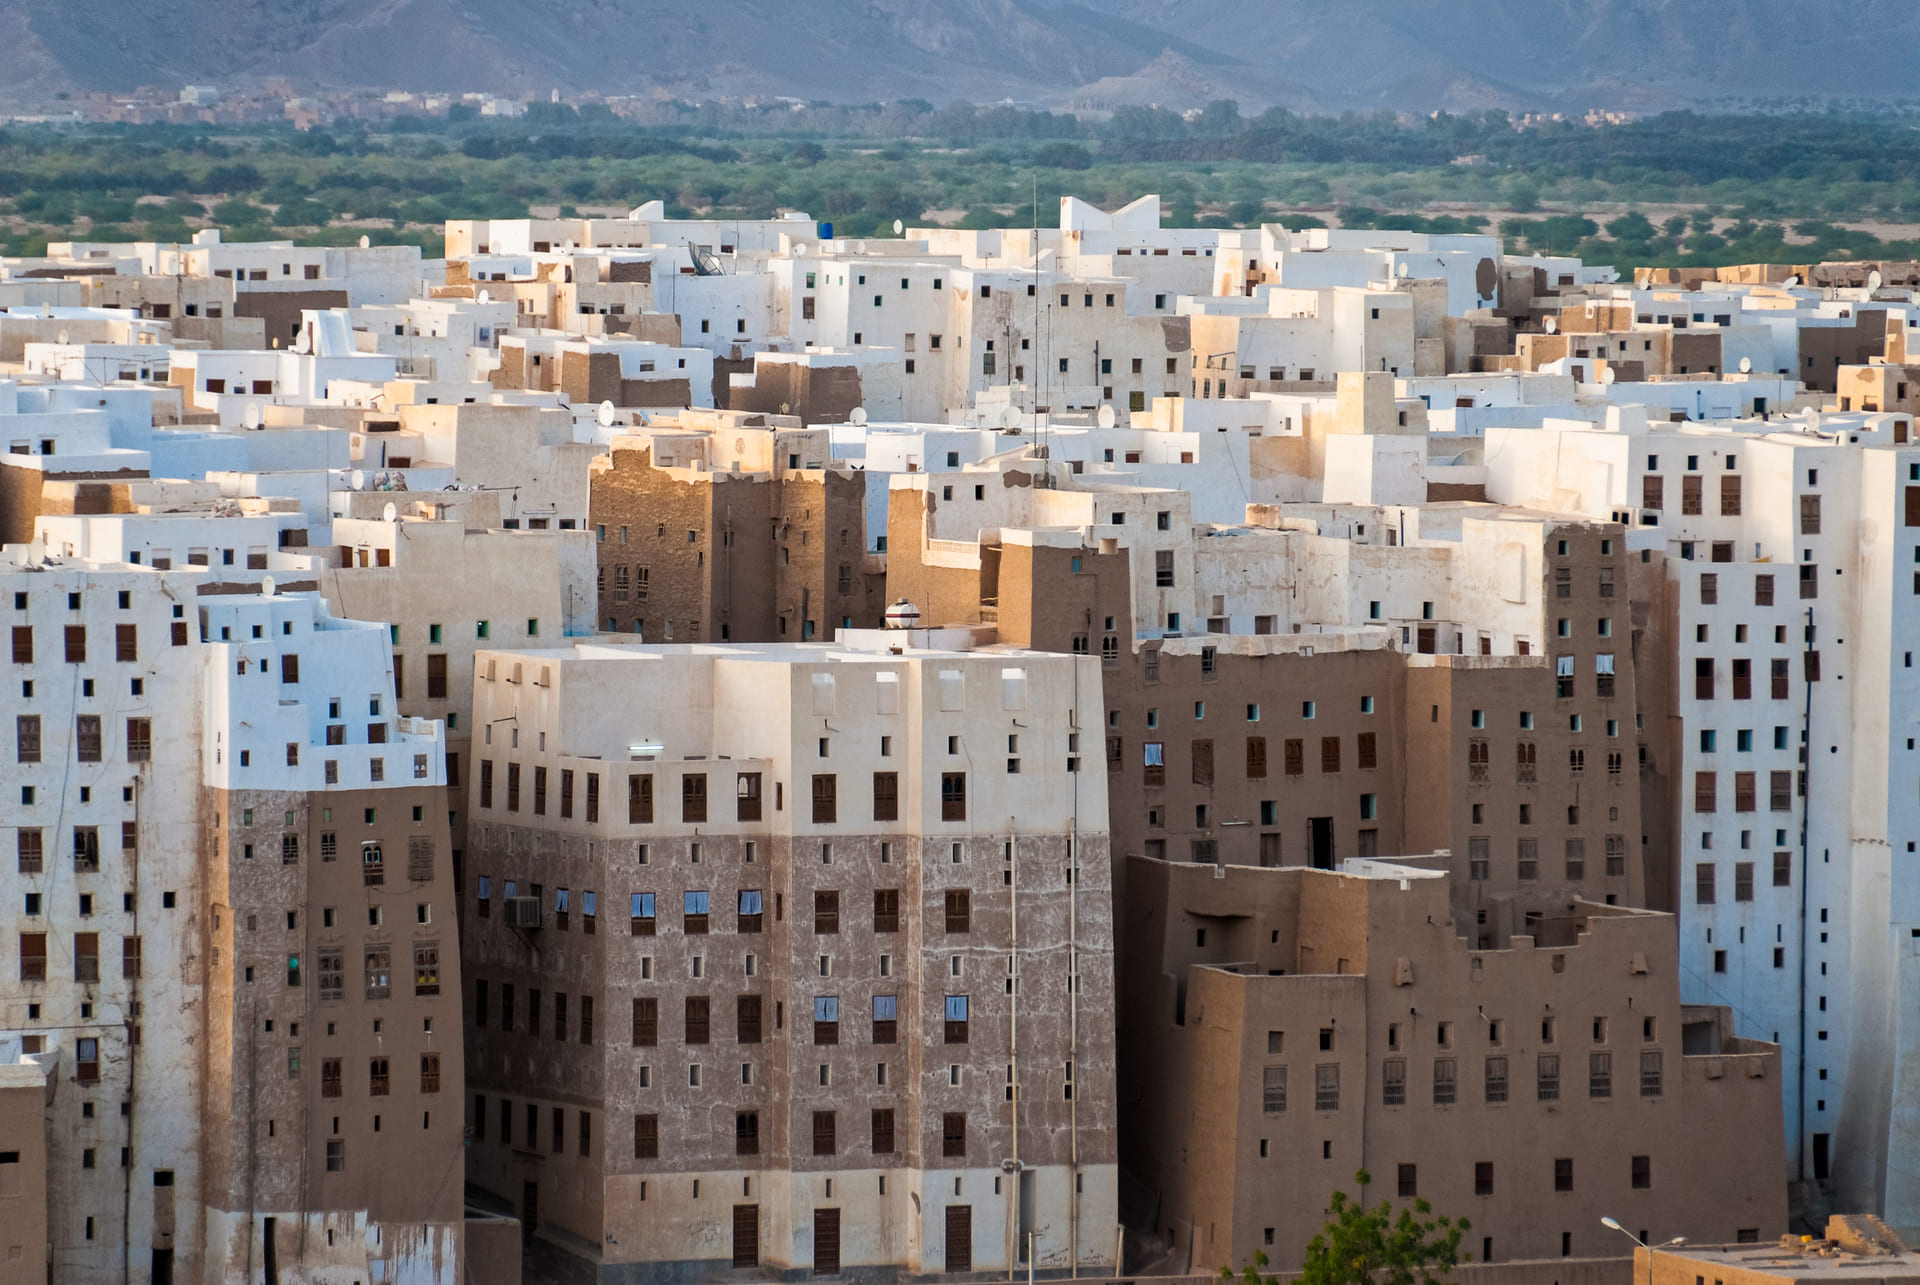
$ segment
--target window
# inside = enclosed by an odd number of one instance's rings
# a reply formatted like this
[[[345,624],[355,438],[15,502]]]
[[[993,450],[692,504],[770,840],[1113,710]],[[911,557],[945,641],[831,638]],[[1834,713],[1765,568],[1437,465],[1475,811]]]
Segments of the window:
[[[1262,1108],[1264,1113],[1284,1113],[1287,1105],[1287,1068],[1283,1066],[1268,1066],[1263,1069]]]
[[[370,1058],[369,1071],[369,1095],[375,1097],[390,1095],[389,1059],[385,1057]]]
[[[682,776],[682,790],[681,817],[682,823],[704,823],[708,820],[707,803],[707,779],[705,773],[688,773]]]
[[[763,1019],[763,1006],[762,997],[758,995],[741,995],[736,997],[736,1041],[743,1045],[760,1043],[762,1039]]]
[[[812,1119],[813,1154],[817,1156],[829,1156],[837,1153],[835,1112],[830,1111],[813,1111]]]
[[[898,890],[881,889],[874,892],[874,932],[879,933],[891,933],[899,931]]]
[[[1558,1101],[1560,1094],[1560,1071],[1559,1056],[1555,1054],[1540,1054],[1537,1060],[1537,1101]]]
[[[837,777],[833,774],[813,774],[812,779],[812,820],[814,824],[835,824],[837,820]]]
[[[1436,1058],[1434,1065],[1433,1092],[1433,1101],[1435,1105],[1451,1105],[1455,1103],[1457,1095],[1457,1063],[1455,1058]]]
[[[839,999],[833,996],[818,996],[814,998],[813,1033],[813,1044],[818,1045],[837,1045],[839,1028]]]
[[[1339,1066],[1335,1064],[1323,1064],[1315,1066],[1315,1097],[1314,1106],[1317,1111],[1337,1110],[1339,1106]]]
[[[102,761],[102,724],[99,715],[82,715],[76,717],[76,756],[80,763],[97,763]]]
[[[1321,772],[1326,773],[1338,773],[1341,769],[1341,745],[1339,736],[1321,737]]]
[[[1505,1103],[1507,1099],[1507,1059],[1502,1056],[1490,1056],[1486,1061],[1486,1102],[1491,1103]]]
[[[1644,1155],[1631,1156],[1631,1188],[1636,1189],[1651,1189],[1651,1169],[1650,1156]]]
[[[323,1098],[342,1098],[342,1059],[334,1058],[322,1059],[321,1070],[321,1093]]]
[[[1640,1054],[1640,1097],[1662,1097],[1663,1078],[1662,1053],[1657,1050],[1646,1050]]]
[[[969,1010],[969,998],[964,995],[950,995],[945,997],[944,1044],[964,1044],[968,1042]]]
[[[876,1044],[893,1044],[897,1039],[897,997],[892,995],[875,995],[872,1001],[872,1042]]]
[[[365,998],[369,1000],[390,998],[391,990],[391,950],[387,945],[369,945],[365,951]]]
[[[1480,1196],[1490,1196],[1494,1194],[1494,1166],[1492,1162],[1481,1161],[1474,1164],[1474,1194]]]
[[[1713,905],[1716,900],[1715,877],[1715,866],[1711,863],[1697,863],[1696,868],[1696,905]]]
[[[684,1043],[692,1045],[703,1045],[710,1042],[710,999],[706,996],[687,996],[684,1005]]]
[[[736,931],[743,933],[758,933],[762,931],[763,915],[763,896],[760,889],[744,889],[739,892],[737,900],[737,922]]]
[[[322,1002],[344,1000],[344,950],[321,950],[318,954],[319,978],[319,997]],[[480,988],[477,993],[477,1009],[483,1015],[485,1008],[485,990]],[[483,989],[484,981],[479,984]]]
[[[654,1113],[634,1116],[634,1155],[636,1159],[657,1159],[659,1155],[659,1118]]]
[[[1563,1157],[1554,1159],[1554,1192],[1570,1192],[1574,1191],[1573,1170],[1573,1158]]]
[[[966,820],[966,773],[942,773],[942,821],[949,822]]]
[[[839,930],[839,895],[837,891],[829,890],[817,890],[814,894],[814,918],[816,935],[838,934]]]
[[[967,1154],[966,1137],[966,1114],[959,1112],[943,1112],[943,1122],[942,1153],[943,1157],[963,1157]]]
[[[1386,1106],[1397,1106],[1404,1105],[1406,1100],[1406,1063],[1403,1058],[1386,1059],[1382,1066],[1382,1104]]]
[[[747,1156],[759,1154],[759,1121],[757,1112],[748,1112],[736,1113],[736,1155]]]
[[[946,931],[951,934],[970,932],[970,891],[965,889],[948,889],[945,894],[945,921]]]
[[[655,906],[654,893],[632,893],[630,897],[630,916],[631,936],[649,935],[655,935],[656,929]]]
[[[873,777],[873,819],[877,821],[898,821],[898,774],[894,772],[874,772]]]
[[[1611,1052],[1596,1051],[1589,1053],[1589,1098],[1610,1098],[1612,1087],[1611,1062]]]
[[[414,993],[418,996],[437,995],[441,992],[438,963],[438,947],[436,942],[416,942],[413,947],[414,963]]]
[[[690,935],[707,933],[709,929],[709,893],[703,890],[694,890],[683,893],[683,931]]]
[[[871,1145],[873,1153],[878,1155],[894,1153],[895,1148],[895,1122],[893,1109],[889,1108],[871,1110]]]
[[[657,1045],[659,1025],[658,1016],[658,999],[651,997],[635,997],[631,1003],[631,1044],[636,1047],[652,1047]]]

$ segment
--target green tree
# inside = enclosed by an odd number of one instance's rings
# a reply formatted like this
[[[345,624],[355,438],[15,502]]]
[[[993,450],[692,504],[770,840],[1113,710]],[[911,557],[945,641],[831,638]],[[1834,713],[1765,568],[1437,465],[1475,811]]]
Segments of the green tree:
[[[1308,1245],[1297,1285],[1430,1285],[1444,1280],[1459,1263],[1461,1238],[1470,1227],[1469,1220],[1434,1216],[1426,1199],[1416,1197],[1395,1214],[1390,1201],[1368,1208],[1364,1196],[1371,1176],[1363,1169],[1354,1175],[1362,1193],[1357,1200],[1336,1189],[1329,1200],[1330,1219]],[[1246,1285],[1273,1285],[1277,1278],[1260,1276],[1259,1268],[1268,1265],[1266,1256],[1256,1250],[1254,1261],[1240,1273]],[[1232,1273],[1223,1266],[1220,1277],[1231,1281]]]

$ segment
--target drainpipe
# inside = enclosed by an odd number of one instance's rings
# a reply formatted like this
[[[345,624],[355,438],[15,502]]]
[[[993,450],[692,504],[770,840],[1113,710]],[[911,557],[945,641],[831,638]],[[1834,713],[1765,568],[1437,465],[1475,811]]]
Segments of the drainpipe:
[[[1806,612],[1806,634],[1803,638],[1803,678],[1802,771],[1806,787],[1801,791],[1800,840],[1801,874],[1799,894],[1800,908],[1800,942],[1797,1070],[1798,1085],[1796,1154],[1800,1176],[1804,1181],[1807,1175],[1806,1098],[1806,1002],[1808,978],[1807,944],[1808,888],[1810,869],[1809,829],[1808,820],[1813,753],[1810,733],[1812,684],[1804,670],[1805,654],[1810,648],[1814,609],[1808,608]]]
[[[1069,833],[1068,860],[1069,955],[1068,960],[1069,1032],[1069,1061],[1077,1078],[1080,1074],[1077,1045],[1078,962],[1077,955],[1077,904],[1079,889],[1078,805],[1079,799],[1079,776],[1073,775],[1071,800],[1072,810]],[[1073,1095],[1069,1100],[1070,1126],[1069,1246],[1070,1250],[1069,1276],[1077,1276],[1079,1271],[1078,1252],[1079,1190],[1080,1178],[1077,1120],[1080,1085],[1072,1084]],[[1084,662],[1076,657],[1073,663],[1074,694],[1071,716],[1075,732],[1079,732],[1080,675]],[[1086,627],[1090,638],[1092,613],[1089,607],[1085,613]]]
[[[134,1167],[133,1129],[136,1117],[129,1117],[127,1128],[128,1163],[123,1165],[122,1254],[122,1285],[131,1285],[131,1190]],[[140,970],[132,980],[128,1012],[126,1016],[129,1038],[127,1044],[128,1066],[128,1101],[138,1101],[138,1041],[132,1037],[137,1026],[140,994],[139,975],[145,971],[143,956]],[[132,781],[135,835],[129,882],[134,889],[133,936],[139,940],[139,846],[142,840],[140,828],[142,820],[143,779],[137,772]]]
[[[1021,1173],[1020,1154],[1020,1120],[1021,1098],[1018,1064],[1019,1060],[1018,1030],[1019,982],[1017,831],[1009,817],[1008,843],[1010,876],[1011,964],[1011,1002],[1009,1008],[1010,1046],[1010,1092],[1012,1123],[1012,1190],[1009,1194],[1010,1215],[1009,1222],[1013,1252],[1008,1256],[1007,1280],[1013,1281],[1018,1253]]]
[[[249,1008],[249,1042],[248,1132],[246,1188],[247,1194],[247,1227],[246,1280],[251,1284],[254,1252],[254,1230],[256,1218],[257,1133],[256,1126],[257,1100],[257,1009]]]

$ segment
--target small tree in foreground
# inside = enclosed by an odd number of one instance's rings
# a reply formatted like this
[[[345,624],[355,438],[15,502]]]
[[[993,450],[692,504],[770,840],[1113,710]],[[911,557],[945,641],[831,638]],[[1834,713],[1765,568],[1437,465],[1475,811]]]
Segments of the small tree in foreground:
[[[1355,1174],[1362,1195],[1356,1200],[1339,1190],[1332,1193],[1329,1205],[1330,1219],[1309,1243],[1297,1285],[1433,1285],[1445,1279],[1460,1260],[1459,1248],[1463,1233],[1470,1229],[1469,1220],[1434,1216],[1426,1199],[1417,1198],[1395,1216],[1389,1201],[1370,1208],[1364,1202],[1370,1175],[1363,1169]],[[1252,1261],[1240,1274],[1246,1285],[1275,1285],[1277,1278],[1260,1274],[1270,1260],[1257,1250]],[[1233,1279],[1230,1269],[1221,1268],[1222,1279]]]

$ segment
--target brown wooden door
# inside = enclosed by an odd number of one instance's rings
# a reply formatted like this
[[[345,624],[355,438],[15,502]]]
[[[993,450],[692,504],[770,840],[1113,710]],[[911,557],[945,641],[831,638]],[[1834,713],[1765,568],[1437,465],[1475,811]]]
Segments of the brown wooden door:
[[[742,1204],[733,1206],[733,1240],[732,1265],[736,1268],[750,1268],[758,1266],[759,1206],[751,1204]]]
[[[814,1213],[814,1257],[813,1274],[817,1276],[831,1276],[840,1274],[840,1209],[816,1209]]]
[[[970,1205],[948,1205],[946,1209],[945,1270],[950,1273],[971,1271],[972,1222]]]

